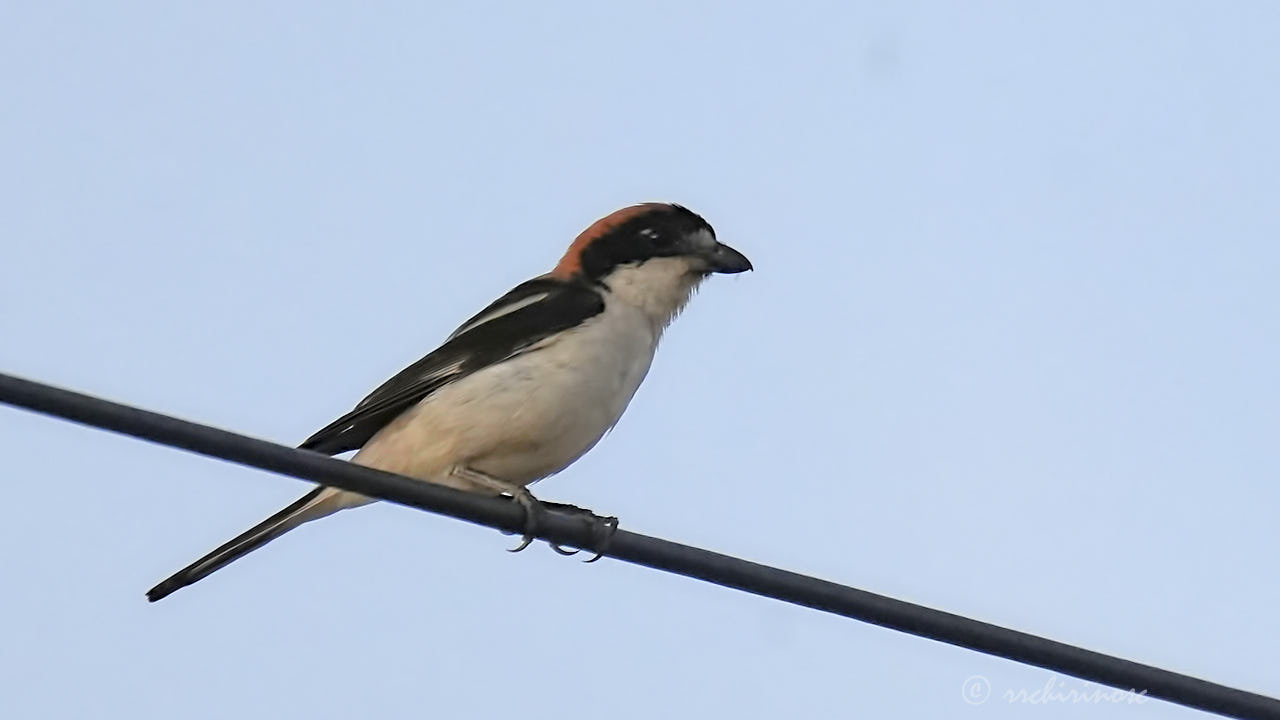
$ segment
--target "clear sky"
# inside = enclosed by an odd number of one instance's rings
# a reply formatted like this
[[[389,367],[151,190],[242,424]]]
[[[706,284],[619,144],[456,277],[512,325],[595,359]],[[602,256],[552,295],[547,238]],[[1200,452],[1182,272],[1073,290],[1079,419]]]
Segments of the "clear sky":
[[[603,213],[642,200],[686,203],[754,261],[756,273],[712,279],[669,333],[650,376],[618,428],[580,463],[535,488],[541,496],[619,515],[625,528],[688,542],[1260,692],[1280,696],[1277,548],[1280,537],[1280,4],[1152,2],[576,3],[5,3],[0,6],[0,369],[292,445],[327,423],[511,285],[548,269],[577,232]],[[220,718],[652,717],[1189,718],[1200,715],[1156,701],[1083,707],[1049,698],[1031,708],[1004,696],[1059,682],[1051,673],[851,621],[608,560],[587,566],[538,546],[515,556],[501,534],[389,504],[360,509],[309,526],[155,606],[142,598],[149,586],[303,493],[306,484],[0,407],[7,512],[0,526],[0,716],[15,718]],[[972,675],[986,679],[991,698],[967,705],[961,688]],[[1063,678],[1059,693],[1097,687]]]

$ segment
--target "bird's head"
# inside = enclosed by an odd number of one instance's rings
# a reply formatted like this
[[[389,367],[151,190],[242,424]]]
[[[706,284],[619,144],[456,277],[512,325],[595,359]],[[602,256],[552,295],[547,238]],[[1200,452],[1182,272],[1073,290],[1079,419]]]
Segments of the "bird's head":
[[[691,274],[702,277],[714,273],[738,273],[753,269],[750,261],[738,251],[717,241],[714,230],[701,216],[679,205],[663,203],[646,203],[618,210],[596,221],[578,236],[553,271],[554,276],[563,279],[578,277],[593,282],[607,282],[610,275],[625,269],[637,269],[647,265],[660,266],[663,273]]]
[[[694,291],[707,276],[714,273],[731,274],[752,270],[752,264],[743,254],[717,240],[713,228],[701,216],[679,205],[663,203],[646,203],[618,210],[593,223],[577,237],[550,275],[560,280],[586,282],[607,292],[611,301],[619,301],[639,308],[649,317],[658,334],[678,314]]]

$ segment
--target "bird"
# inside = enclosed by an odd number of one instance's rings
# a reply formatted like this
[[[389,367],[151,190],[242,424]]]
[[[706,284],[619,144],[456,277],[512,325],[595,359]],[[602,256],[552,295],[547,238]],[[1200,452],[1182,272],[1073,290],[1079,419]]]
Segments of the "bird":
[[[527,486],[562,471],[589,451],[618,422],[648,372],[663,333],[710,274],[737,274],[754,269],[747,256],[718,240],[712,226],[698,214],[676,203],[648,202],[623,208],[598,219],[577,236],[551,271],[521,283],[460,325],[441,345],[376,388],[347,413],[312,435],[297,447],[334,456],[355,450],[350,462],[461,490],[493,496],[507,495],[525,509],[525,538],[518,550],[530,544],[541,505]],[[196,582],[301,525],[342,510],[372,503],[375,499],[333,487],[319,486],[283,509],[169,577],[146,593],[151,603]]]

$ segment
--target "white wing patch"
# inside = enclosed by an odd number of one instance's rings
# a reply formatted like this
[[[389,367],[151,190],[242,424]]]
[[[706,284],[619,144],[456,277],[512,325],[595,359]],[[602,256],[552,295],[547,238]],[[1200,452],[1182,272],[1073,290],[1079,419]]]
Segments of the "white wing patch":
[[[549,296],[551,292],[544,292],[527,297],[496,309],[460,327],[447,338],[446,342],[466,332],[495,319],[542,301]]]

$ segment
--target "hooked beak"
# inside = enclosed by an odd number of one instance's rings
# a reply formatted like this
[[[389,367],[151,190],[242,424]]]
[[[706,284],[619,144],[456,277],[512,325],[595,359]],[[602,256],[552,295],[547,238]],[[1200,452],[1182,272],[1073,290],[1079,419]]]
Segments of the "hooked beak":
[[[730,246],[717,242],[707,256],[708,270],[713,273],[732,274],[739,273],[754,269],[748,258]]]

